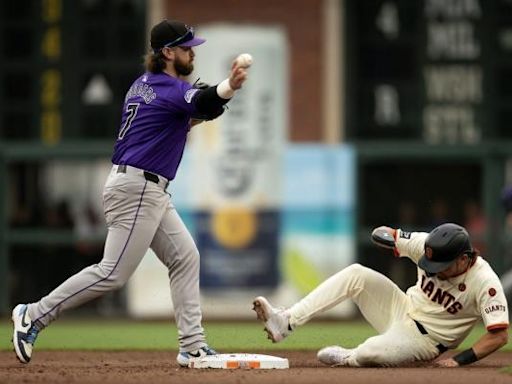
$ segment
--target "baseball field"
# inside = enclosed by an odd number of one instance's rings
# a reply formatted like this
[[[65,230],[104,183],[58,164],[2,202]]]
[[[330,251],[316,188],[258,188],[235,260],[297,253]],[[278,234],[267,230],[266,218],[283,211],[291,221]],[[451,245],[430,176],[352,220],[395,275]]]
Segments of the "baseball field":
[[[152,384],[177,382],[198,383],[322,383],[342,382],[347,383],[369,383],[378,378],[379,382],[390,383],[413,383],[442,381],[444,383],[512,383],[512,345],[508,345],[501,351],[471,366],[456,369],[436,368],[429,363],[405,368],[331,368],[321,365],[316,359],[316,351],[324,346],[335,344],[353,347],[375,332],[363,322],[319,322],[307,324],[282,343],[274,344],[267,340],[261,325],[255,322],[230,323],[204,322],[210,344],[220,352],[252,352],[287,357],[290,363],[290,370],[228,370],[196,370],[179,368],[175,360],[177,332],[173,324],[165,322],[102,321],[94,320],[87,321],[61,320],[40,334],[32,362],[27,365],[19,364],[11,350],[11,323],[7,321],[0,322],[0,383],[132,383],[147,382]],[[479,326],[460,348],[466,348],[485,331]]]

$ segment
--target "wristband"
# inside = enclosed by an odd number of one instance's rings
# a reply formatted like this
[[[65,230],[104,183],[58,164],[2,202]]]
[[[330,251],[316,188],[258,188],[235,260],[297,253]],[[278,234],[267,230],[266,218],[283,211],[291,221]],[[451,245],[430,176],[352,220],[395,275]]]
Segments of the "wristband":
[[[477,361],[478,359],[472,348],[470,348],[454,356],[453,359],[454,360],[460,365],[467,365]]]
[[[229,79],[226,79],[217,85],[217,95],[223,99],[229,99],[233,96],[235,91],[231,88],[229,83]]]

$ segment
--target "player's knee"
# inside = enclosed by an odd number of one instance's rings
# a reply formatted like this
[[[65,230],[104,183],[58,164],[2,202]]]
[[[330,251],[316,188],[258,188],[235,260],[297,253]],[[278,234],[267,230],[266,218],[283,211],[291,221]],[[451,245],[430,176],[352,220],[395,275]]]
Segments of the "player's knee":
[[[365,267],[358,263],[354,263],[347,267],[346,266],[346,270],[356,273],[361,271],[366,268]]]
[[[122,288],[126,283],[128,279],[124,279],[120,277],[113,277],[110,283],[110,287],[112,290],[116,290]]]
[[[366,274],[369,270],[370,269],[358,263],[354,263],[346,268],[347,269],[344,270],[349,272],[351,276],[362,276]]]
[[[111,273],[104,278],[101,284],[106,290],[110,291],[119,289],[123,287],[126,283],[128,279],[120,275],[115,273]]]
[[[347,281],[349,285],[354,284],[359,281],[360,281],[361,277],[365,275],[365,274],[368,269],[360,264],[356,263],[343,269],[333,276],[334,279],[339,279],[345,281]]]
[[[101,279],[103,286],[108,290],[114,290],[119,289],[125,285],[128,280],[130,276],[126,276],[113,269],[100,263],[97,267],[98,267],[99,275]]]
[[[199,265],[200,259],[200,255],[198,250],[196,246],[195,245],[190,247],[189,247],[186,252],[183,253],[182,263],[191,266],[195,265]]]

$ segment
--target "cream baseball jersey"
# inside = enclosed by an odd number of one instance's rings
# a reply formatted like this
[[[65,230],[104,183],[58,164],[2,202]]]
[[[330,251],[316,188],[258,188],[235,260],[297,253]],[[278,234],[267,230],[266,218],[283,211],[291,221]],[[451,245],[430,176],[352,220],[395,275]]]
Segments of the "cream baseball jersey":
[[[409,315],[423,325],[431,336],[447,347],[453,348],[459,345],[469,333],[478,320],[482,319],[485,326],[488,331],[508,328],[509,324],[507,301],[498,277],[491,267],[482,257],[478,256],[471,263],[466,272],[448,279],[443,280],[435,276],[428,276],[426,272],[418,267],[418,282],[407,290],[407,294],[410,298],[412,306]],[[424,246],[428,233],[397,230],[395,254],[401,257],[409,257],[416,265],[424,253]]]

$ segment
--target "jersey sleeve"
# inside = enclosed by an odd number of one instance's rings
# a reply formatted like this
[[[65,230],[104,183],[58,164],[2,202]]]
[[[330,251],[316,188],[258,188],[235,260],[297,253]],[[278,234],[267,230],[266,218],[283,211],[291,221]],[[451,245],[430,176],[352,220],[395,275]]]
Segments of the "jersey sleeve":
[[[424,254],[424,246],[428,233],[420,232],[407,232],[400,229],[397,229],[395,236],[395,255],[401,257],[406,257],[410,258],[413,262],[417,264],[419,260]]]
[[[509,328],[509,321],[507,301],[501,284],[497,276],[495,274],[493,277],[484,281],[479,292],[477,299],[482,319],[487,330],[490,331]]]
[[[197,110],[194,101],[194,99],[201,90],[197,88],[195,88],[190,84],[182,81],[174,85],[169,91],[167,99],[170,108],[185,114],[191,115],[191,116],[197,113]]]

